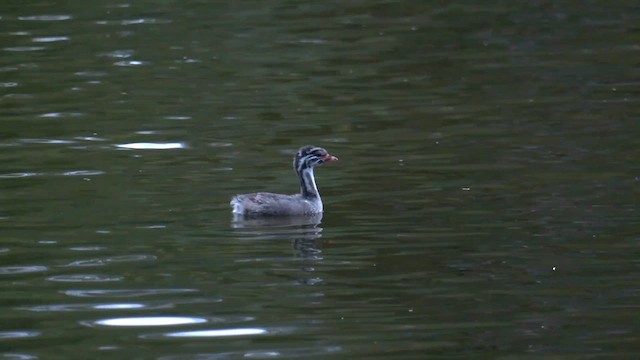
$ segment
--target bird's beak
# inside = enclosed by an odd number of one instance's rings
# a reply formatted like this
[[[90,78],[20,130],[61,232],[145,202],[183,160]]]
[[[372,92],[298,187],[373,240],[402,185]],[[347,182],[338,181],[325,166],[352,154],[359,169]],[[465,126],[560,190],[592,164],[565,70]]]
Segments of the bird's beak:
[[[327,154],[323,157],[323,161],[326,162],[338,161],[338,158],[329,154]]]

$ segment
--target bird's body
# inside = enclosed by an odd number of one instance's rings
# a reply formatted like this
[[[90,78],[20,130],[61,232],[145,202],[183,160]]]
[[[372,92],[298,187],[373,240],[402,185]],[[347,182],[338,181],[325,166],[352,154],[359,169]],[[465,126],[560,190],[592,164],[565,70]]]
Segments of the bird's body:
[[[311,146],[304,146],[298,150],[294,158],[294,168],[300,180],[300,193],[292,195],[258,192],[260,193],[243,194],[234,196],[230,202],[234,214],[251,217],[274,216],[288,216],[311,215],[318,214],[323,212],[323,204],[318,191],[313,172],[314,167],[330,161],[337,161],[336,157],[332,156],[323,148]]]
[[[279,216],[302,215],[310,215],[323,212],[323,205],[320,198],[310,199],[305,199],[299,194],[289,195],[259,192],[261,193],[246,194],[238,195],[233,198],[231,204],[233,207],[233,213],[247,215]]]

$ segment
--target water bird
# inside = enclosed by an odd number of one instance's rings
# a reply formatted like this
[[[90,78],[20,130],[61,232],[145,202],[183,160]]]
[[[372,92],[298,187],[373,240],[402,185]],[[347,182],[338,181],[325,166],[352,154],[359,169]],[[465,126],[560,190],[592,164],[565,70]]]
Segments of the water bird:
[[[247,194],[240,194],[233,197],[230,202],[233,214],[248,217],[287,216],[306,216],[323,213],[323,204],[316,183],[314,175],[314,168],[328,162],[338,161],[337,157],[330,155],[324,148],[307,145],[300,148],[294,156],[293,161],[293,166],[300,183],[300,193],[291,195],[260,192]]]

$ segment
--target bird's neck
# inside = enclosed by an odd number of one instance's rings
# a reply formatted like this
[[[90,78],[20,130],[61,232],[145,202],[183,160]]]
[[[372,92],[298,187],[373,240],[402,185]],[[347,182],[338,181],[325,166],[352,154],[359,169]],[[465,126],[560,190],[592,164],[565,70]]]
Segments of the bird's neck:
[[[310,168],[305,168],[301,170],[298,174],[300,180],[301,194],[304,198],[320,198],[314,175],[313,168],[309,167]]]

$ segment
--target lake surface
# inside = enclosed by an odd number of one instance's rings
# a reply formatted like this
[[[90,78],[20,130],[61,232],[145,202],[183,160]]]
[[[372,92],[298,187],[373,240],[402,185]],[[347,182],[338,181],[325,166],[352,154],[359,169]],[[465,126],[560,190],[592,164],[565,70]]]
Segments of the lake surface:
[[[37,2],[3,1],[0,5],[0,351],[2,359],[237,359],[241,358],[448,359],[631,359],[640,357],[640,213],[640,70],[638,66],[640,9],[635,2],[494,2],[340,1],[149,1],[129,2],[95,1]],[[299,185],[291,168],[292,154],[305,143],[322,146],[341,159],[315,171],[325,205],[323,217],[234,222],[227,202],[234,194],[258,191],[294,193]]]

